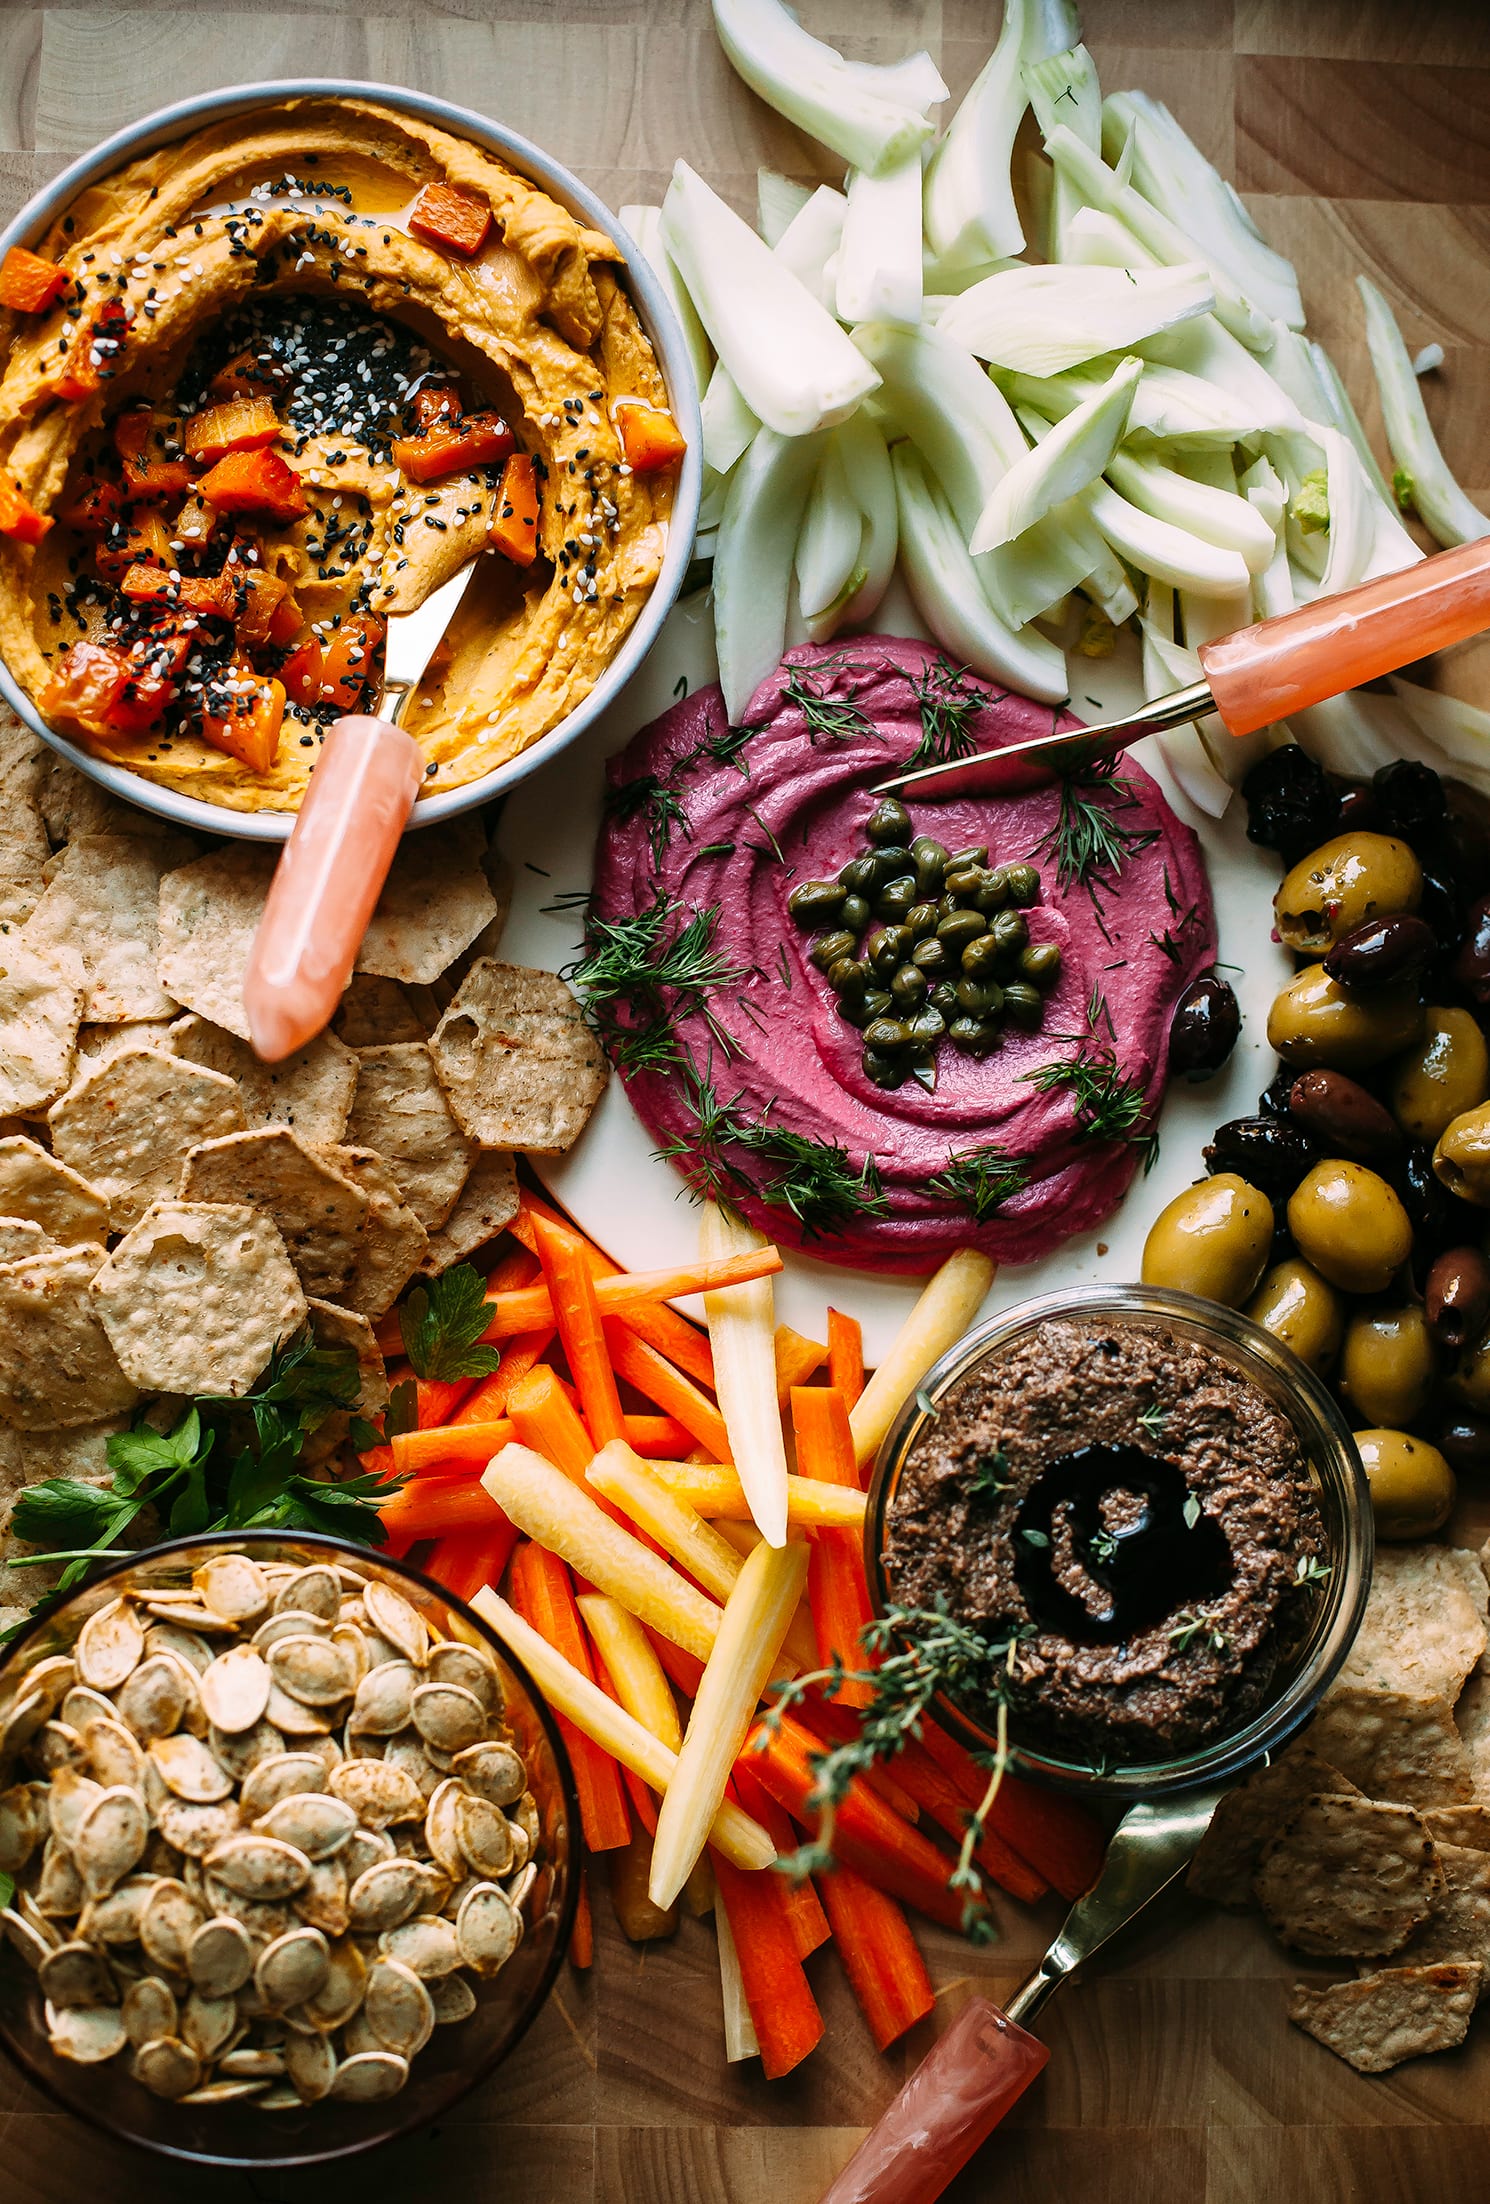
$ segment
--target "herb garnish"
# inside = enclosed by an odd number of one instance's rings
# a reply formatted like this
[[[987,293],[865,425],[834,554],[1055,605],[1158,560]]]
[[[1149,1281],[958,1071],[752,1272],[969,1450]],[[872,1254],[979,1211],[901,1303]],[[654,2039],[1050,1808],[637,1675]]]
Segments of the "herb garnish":
[[[1167,1411],[1156,1401],[1150,1403],[1138,1416],[1136,1420],[1151,1438],[1158,1439],[1162,1434],[1167,1418]]]
[[[1062,778],[1058,819],[1038,844],[1038,852],[1053,854],[1060,887],[1083,886],[1095,898],[1099,881],[1111,881],[1124,863],[1158,839],[1158,829],[1134,829],[1123,824],[1118,814],[1138,807],[1131,784],[1116,777],[1110,768],[1089,768]]]
[[[1295,1572],[1294,1583],[1301,1586],[1324,1582],[1333,1574],[1332,1565],[1323,1563],[1315,1556],[1301,1557]]]
[[[747,968],[732,964],[713,944],[721,916],[718,904],[700,909],[680,925],[684,907],[659,889],[649,907],[631,916],[606,919],[591,911],[586,920],[583,953],[560,972],[581,997],[592,1026],[619,1070],[665,1069],[681,1061],[673,1021],[694,1012],[702,1014],[722,1049],[732,1046],[707,1009],[706,995],[710,989],[735,985],[747,977]]]
[[[791,1212],[808,1238],[842,1229],[855,1215],[883,1215],[887,1202],[874,1158],[867,1153],[857,1169],[843,1146],[798,1134],[765,1119],[754,1124],[738,1112],[734,1101],[722,1102],[711,1080],[690,1068],[683,1069],[681,1083],[694,1128],[654,1151],[658,1158],[676,1164],[697,1196],[730,1205],[743,1194]],[[764,1168],[754,1175],[743,1166],[746,1157]]]
[[[659,868],[670,844],[675,826],[681,828],[686,838],[692,839],[692,830],[685,810],[677,795],[654,774],[638,776],[611,789],[606,797],[605,812],[608,819],[623,823],[639,815],[645,819],[653,865]]]
[[[1080,1141],[1135,1144],[1145,1153],[1145,1169],[1151,1168],[1158,1137],[1145,1124],[1146,1100],[1142,1084],[1123,1075],[1116,1059],[1112,1016],[1099,987],[1094,988],[1087,1007],[1087,1032],[1055,1037],[1074,1046],[1079,1052],[1072,1058],[1054,1060],[1022,1075],[1042,1093],[1071,1092],[1075,1103],[1075,1137]]]
[[[996,1499],[1011,1487],[1007,1474],[1010,1466],[1007,1454],[1000,1448],[995,1448],[976,1459],[968,1484],[969,1494]]]
[[[1029,1168],[1023,1160],[1008,1155],[997,1143],[990,1143],[958,1153],[949,1152],[945,1169],[926,1182],[925,1191],[935,1198],[963,1205],[976,1223],[983,1224],[996,1215],[1005,1203],[1029,1184]]]
[[[1211,1649],[1217,1652],[1225,1651],[1231,1643],[1228,1635],[1191,1609],[1178,1613],[1175,1625],[1168,1632],[1169,1639],[1178,1651],[1186,1651],[1197,1638],[1207,1639]]]
[[[783,699],[802,713],[811,745],[821,739],[833,743],[874,734],[873,725],[861,707],[851,699],[827,695],[817,677],[842,670],[868,673],[872,669],[853,662],[842,653],[807,666],[796,662],[788,667],[782,690]]]
[[[1006,692],[971,689],[963,678],[969,670],[938,657],[918,676],[907,676],[918,706],[922,733],[916,748],[905,762],[905,769],[950,762],[974,753],[979,743],[970,723],[976,713]]]
[[[462,1262],[425,1285],[414,1286],[399,1309],[399,1325],[405,1351],[418,1378],[446,1382],[482,1378],[499,1368],[502,1357],[499,1348],[478,1344],[491,1318],[484,1279],[472,1264]]]

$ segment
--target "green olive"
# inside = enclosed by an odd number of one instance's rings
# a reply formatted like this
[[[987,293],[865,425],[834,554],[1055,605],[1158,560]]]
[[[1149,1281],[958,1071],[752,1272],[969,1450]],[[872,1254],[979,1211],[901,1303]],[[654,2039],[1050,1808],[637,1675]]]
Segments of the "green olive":
[[[1291,1256],[1269,1268],[1245,1311],[1251,1319],[1287,1347],[1309,1367],[1321,1372],[1329,1367],[1340,1346],[1344,1324],[1343,1306],[1333,1287],[1307,1263]]]
[[[1274,905],[1278,934],[1285,944],[1299,954],[1322,955],[1348,933],[1371,918],[1415,911],[1421,901],[1423,882],[1421,866],[1407,843],[1387,836],[1358,830],[1329,840],[1292,868],[1276,893]]]
[[[953,969],[953,956],[944,942],[933,936],[919,941],[912,953],[912,960],[919,969],[931,976],[938,976]]]
[[[1055,985],[1061,969],[1062,952],[1056,943],[1043,943],[1030,946],[1022,951],[1019,960],[1019,968],[1022,977],[1046,991]]]
[[[1480,1025],[1467,1009],[1429,1005],[1424,1036],[1395,1067],[1389,1103],[1402,1130],[1411,1138],[1435,1144],[1453,1120],[1490,1098],[1490,1052]]]
[[[1040,876],[1036,868],[1027,862],[1008,867],[1006,877],[1009,901],[1017,907],[1030,907],[1038,901],[1041,887]]]
[[[1452,1511],[1456,1495],[1456,1478],[1441,1452],[1427,1442],[1396,1429],[1375,1428],[1356,1431],[1354,1437],[1368,1479],[1376,1532],[1385,1541],[1425,1537],[1440,1528]]]
[[[1416,1303],[1392,1307],[1373,1307],[1353,1312],[1347,1328],[1339,1376],[1340,1388],[1357,1414],[1375,1424],[1398,1426],[1414,1422],[1427,1402],[1436,1373],[1432,1337],[1423,1308]]]
[[[999,1027],[990,1020],[964,1016],[953,1021],[948,1030],[949,1037],[956,1047],[964,1053],[978,1057],[988,1054],[999,1043]]]
[[[1252,1294],[1262,1273],[1274,1231],[1273,1208],[1265,1195],[1235,1174],[1221,1173],[1202,1179],[1173,1199],[1158,1215],[1145,1242],[1140,1272],[1144,1283],[1186,1291],[1236,1308]]]
[[[938,938],[944,942],[960,947],[982,935],[986,929],[982,918],[976,910],[958,910],[940,919],[936,929]]]
[[[1353,1161],[1332,1158],[1314,1166],[1291,1195],[1287,1207],[1288,1225],[1300,1254],[1333,1284],[1347,1292],[1379,1295],[1411,1252],[1412,1230],[1406,1211],[1392,1187],[1376,1173]]]
[[[837,915],[839,923],[844,930],[853,933],[856,937],[862,934],[871,921],[871,906],[864,896],[856,894],[846,896]]]
[[[912,823],[908,811],[896,798],[886,796],[876,807],[867,821],[865,830],[868,840],[876,845],[905,843],[909,841]]]
[[[991,933],[985,932],[963,946],[961,957],[962,973],[975,978],[986,978],[992,973],[999,960],[999,945]]]
[[[1447,1382],[1449,1391],[1476,1410],[1490,1413],[1490,1333],[1462,1351]]]
[[[1021,1030],[1034,1031],[1041,1025],[1044,1012],[1044,998],[1040,989],[1027,982],[1012,981],[1003,990],[1004,1011],[1009,1021]]]
[[[853,957],[856,947],[856,938],[845,931],[835,931],[820,936],[812,945],[809,952],[811,960],[819,969],[826,973],[841,959]]]
[[[847,899],[848,890],[838,881],[812,880],[800,884],[787,898],[787,908],[793,919],[804,928],[816,927],[838,918]]]
[[[1433,1167],[1440,1180],[1453,1193],[1479,1206],[1490,1207],[1490,1103],[1484,1103],[1454,1119],[1440,1137],[1434,1152]]]
[[[902,1009],[913,1009],[923,1001],[927,992],[928,983],[926,977],[914,963],[906,963],[901,966],[890,982],[890,991],[897,1005]]]
[[[917,836],[909,846],[919,891],[924,894],[940,894],[949,853],[944,845],[931,836]]]
[[[1268,1016],[1267,1037],[1270,1046],[1288,1063],[1301,1069],[1327,1068],[1352,1073],[1371,1067],[1416,1042],[1424,1027],[1424,1013],[1414,990],[1400,989],[1355,999],[1316,964],[1301,970],[1276,997]]]
[[[937,905],[927,901],[921,901],[914,904],[905,912],[904,925],[917,940],[938,932],[940,914]]]

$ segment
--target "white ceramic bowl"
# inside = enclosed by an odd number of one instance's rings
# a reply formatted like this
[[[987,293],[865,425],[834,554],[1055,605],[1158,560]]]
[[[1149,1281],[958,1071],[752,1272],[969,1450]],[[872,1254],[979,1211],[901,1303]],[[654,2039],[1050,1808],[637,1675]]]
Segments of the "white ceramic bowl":
[[[679,474],[663,568],[649,600],[615,656],[584,701],[535,743],[488,775],[417,804],[409,826],[429,828],[488,801],[522,780],[570,744],[613,700],[646,655],[680,590],[692,553],[701,489],[701,434],[698,397],[681,330],[661,285],[639,249],[600,200],[578,178],[517,132],[447,101],[394,86],[337,79],[304,78],[240,85],[193,97],[156,111],[79,158],[32,199],[0,234],[0,256],[12,245],[34,243],[82,190],[128,162],[212,122],[293,98],[338,96],[370,99],[434,123],[451,134],[468,138],[534,181],[584,221],[612,238],[623,257],[628,288],[661,366],[674,415],[688,443]],[[244,840],[285,841],[296,816],[286,812],[244,813],[161,788],[123,767],[106,763],[44,722],[34,703],[0,660],[0,695],[38,735],[88,777],[118,796],[185,827]]]

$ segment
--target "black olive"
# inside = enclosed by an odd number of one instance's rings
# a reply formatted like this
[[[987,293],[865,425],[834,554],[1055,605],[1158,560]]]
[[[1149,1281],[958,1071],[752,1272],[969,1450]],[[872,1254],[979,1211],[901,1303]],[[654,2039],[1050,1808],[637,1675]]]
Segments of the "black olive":
[[[837,915],[843,929],[860,936],[871,921],[871,909],[869,902],[862,895],[852,894],[846,897]]]
[[[949,853],[944,845],[931,836],[919,836],[910,844],[910,853],[915,869],[919,889],[924,894],[939,894],[941,890]]]
[[[935,933],[938,929],[939,909],[937,905],[926,901],[921,901],[912,905],[905,914],[904,924],[913,936],[918,940]]]
[[[1400,1151],[1403,1137],[1395,1119],[1380,1101],[1356,1081],[1339,1071],[1316,1069],[1295,1076],[1289,1095],[1289,1115],[1304,1131],[1321,1144],[1321,1153],[1370,1162],[1391,1158]]]
[[[989,923],[988,932],[1003,954],[1012,954],[1023,949],[1028,941],[1028,923],[1019,911],[1010,909],[995,914]]]
[[[877,845],[904,843],[909,841],[911,830],[911,818],[903,804],[893,797],[885,797],[880,801],[866,823],[865,832],[870,842]]]
[[[1454,976],[1474,1001],[1482,1005],[1490,1005],[1490,895],[1473,906],[1468,914],[1463,943],[1454,962]]]
[[[838,881],[813,880],[802,883],[790,893],[787,899],[788,911],[797,924],[805,928],[816,927],[838,917],[848,896],[848,890]]]
[[[937,1009],[928,1005],[915,1014],[908,1022],[909,1031],[913,1042],[925,1045],[935,1044],[947,1030],[946,1021]]]
[[[1423,919],[1406,913],[1369,919],[1340,938],[1323,958],[1324,971],[1338,982],[1360,992],[1392,987],[1420,972],[1437,953],[1438,943],[1433,930]]]
[[[1449,1247],[1477,1243],[1484,1228],[1484,1211],[1463,1201],[1444,1186],[1432,1168],[1432,1147],[1426,1143],[1412,1143],[1401,1162],[1387,1174],[1402,1201],[1413,1230],[1412,1260],[1414,1277],[1421,1285],[1436,1257]]]
[[[865,1075],[878,1087],[889,1090],[901,1086],[912,1071],[906,1054],[885,1055],[871,1048],[866,1048],[861,1059]]]
[[[1273,1080],[1260,1096],[1258,1106],[1259,1114],[1267,1116],[1281,1116],[1289,1113],[1292,1088],[1298,1075],[1292,1066],[1281,1065]]]
[[[1056,984],[1061,970],[1062,953],[1057,943],[1043,943],[1030,946],[1022,951],[1019,960],[1020,976],[1046,992]]]
[[[1249,771],[1241,785],[1248,808],[1247,837],[1257,844],[1277,851],[1290,866],[1335,833],[1340,811],[1340,792],[1327,773],[1302,748],[1290,743],[1270,753]]]
[[[1000,1038],[998,1027],[989,1021],[965,1015],[953,1021],[948,1030],[948,1037],[961,1052],[976,1057],[985,1056],[997,1046]]]
[[[986,930],[982,917],[977,911],[956,910],[939,920],[936,931],[939,941],[958,948],[969,941],[979,938]]]
[[[954,990],[958,1008],[962,1013],[975,1018],[992,1018],[1002,1015],[1003,991],[996,983],[964,978],[957,982]]]
[[[1426,1318],[1439,1344],[1455,1353],[1476,1343],[1490,1318],[1490,1262],[1478,1248],[1468,1246],[1447,1250],[1435,1259],[1427,1278],[1424,1296]]]
[[[872,896],[882,876],[874,854],[851,859],[839,870],[838,879],[846,894]]]
[[[1458,951],[1466,935],[1466,899],[1459,883],[1448,862],[1440,858],[1429,858],[1423,865],[1423,886],[1418,915],[1430,928],[1443,950],[1451,955]]]
[[[917,900],[917,885],[913,875],[902,875],[888,882],[877,894],[874,907],[877,916],[887,922],[902,923]]]
[[[826,971],[829,984],[838,996],[859,997],[867,990],[870,977],[869,968],[865,962],[849,955],[835,961]]]
[[[1490,1418],[1458,1404],[1447,1406],[1432,1432],[1433,1442],[1456,1472],[1480,1471],[1490,1467]]]
[[[1039,898],[1041,885],[1039,873],[1032,864],[1022,863],[1007,868],[1006,878],[1009,901],[1017,907],[1026,908],[1035,904]]]
[[[1240,1011],[1233,989],[1214,972],[1199,975],[1178,1003],[1170,1021],[1168,1066],[1170,1076],[1197,1082],[1213,1077],[1226,1063],[1240,1033]]]
[[[937,977],[949,971],[952,966],[953,954],[945,943],[933,936],[918,942],[912,953],[912,962],[928,976]]]
[[[897,1005],[904,1009],[912,1009],[920,1004],[925,998],[928,988],[927,978],[914,963],[906,963],[901,966],[890,982],[890,991]]]
[[[1209,1174],[1235,1173],[1274,1202],[1281,1205],[1321,1158],[1321,1150],[1302,1128],[1283,1117],[1253,1117],[1234,1120],[1218,1127],[1211,1143],[1204,1148],[1203,1157]]]
[[[905,1020],[889,1015],[874,1020],[864,1029],[866,1045],[887,1053],[908,1046],[911,1038],[909,1027]]]
[[[1003,989],[1003,1007],[1005,1015],[1011,1023],[1023,1030],[1030,1031],[1036,1030],[1042,1021],[1044,1012],[1044,998],[1039,989],[1025,982],[1013,982]]]
[[[820,935],[809,951],[811,961],[826,974],[838,960],[853,957],[857,945],[855,936],[843,931],[836,931]]]
[[[1391,823],[1388,830],[1417,849],[1420,842],[1440,837],[1447,826],[1448,812],[1443,786],[1438,774],[1421,761],[1397,760],[1374,773],[1372,785],[1378,804],[1378,817]]]
[[[873,933],[866,944],[865,955],[873,971],[887,982],[908,954],[912,944],[912,938],[905,927],[893,925]]]
[[[1348,832],[1381,830],[1381,807],[1374,792],[1368,785],[1345,782],[1340,785],[1339,814],[1332,833],[1336,835]]]

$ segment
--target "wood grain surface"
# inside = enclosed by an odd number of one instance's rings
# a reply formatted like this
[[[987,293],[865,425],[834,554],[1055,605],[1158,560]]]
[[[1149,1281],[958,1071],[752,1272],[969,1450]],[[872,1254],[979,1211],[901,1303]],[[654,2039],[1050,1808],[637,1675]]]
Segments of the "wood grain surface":
[[[0,2204],[248,2204],[427,2204],[809,2204],[932,2038],[932,2020],[886,2060],[876,2057],[830,1951],[811,1963],[827,2024],[825,2043],[798,2074],[778,2085],[724,2063],[713,1930],[686,1920],[675,1944],[636,1949],[611,1924],[599,1876],[596,1966],[587,1977],[568,1970],[524,2045],[441,2126],[342,2170],[244,2177],[171,2168],[75,2125],[0,2064]],[[1242,192],[1267,235],[1298,262],[1312,330],[1331,348],[1373,433],[1378,432],[1353,279],[1363,269],[1384,287],[1413,347],[1437,338],[1447,355],[1426,396],[1450,463],[1481,504],[1490,496],[1490,0],[1085,0],[1085,30],[1107,90],[1134,83],[1165,99]],[[1482,2023],[1466,2049],[1366,2081],[1285,2022],[1285,1990],[1300,1970],[1260,1928],[1179,1897],[1159,1907],[1041,2017],[1053,2054],[1045,2077],[952,2192],[955,2204],[1464,2204],[1483,2195],[1490,2144],[1490,2028]],[[0,0],[0,212],[6,217],[73,156],[158,105],[225,83],[310,73],[410,85],[466,103],[517,127],[580,172],[609,203],[656,198],[680,153],[748,210],[758,163],[836,180],[832,166],[734,80],[715,41],[706,0],[342,0],[315,7],[179,4],[33,8]],[[804,20],[862,58],[894,58],[925,43],[959,94],[984,59],[999,22],[996,0],[800,0]],[[945,2022],[974,1985],[998,1997],[1019,1981],[1059,1921],[1058,1904],[1028,1914],[1004,1905],[1001,1942],[977,1954],[939,1930],[924,1935]],[[1461,652],[1443,678],[1483,696],[1489,651]]]

